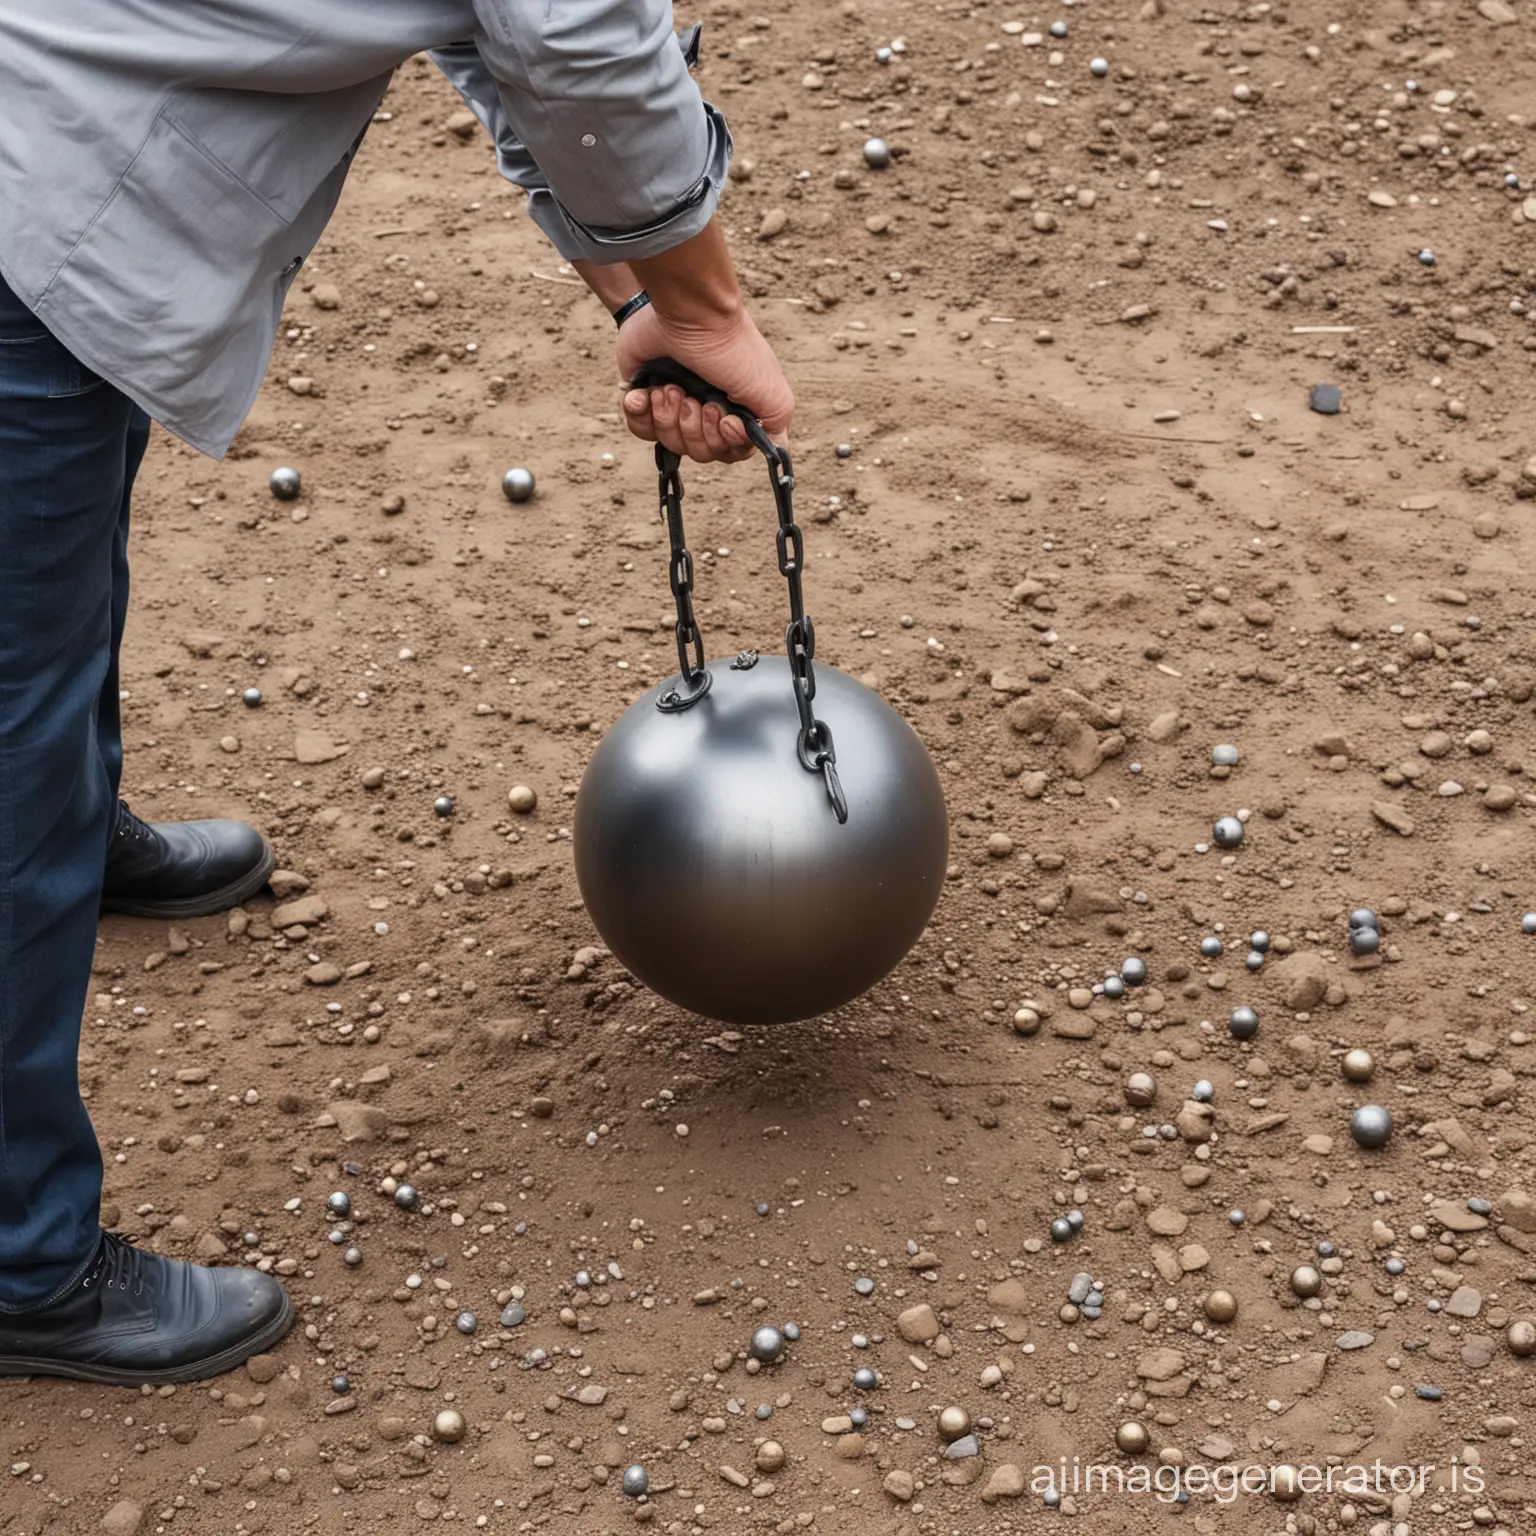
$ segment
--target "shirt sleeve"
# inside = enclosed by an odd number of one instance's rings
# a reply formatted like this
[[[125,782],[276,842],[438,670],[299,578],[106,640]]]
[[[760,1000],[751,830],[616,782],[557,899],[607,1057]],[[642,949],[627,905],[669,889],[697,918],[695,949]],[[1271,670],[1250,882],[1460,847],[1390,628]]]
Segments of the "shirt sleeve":
[[[697,27],[677,38],[672,31],[670,0],[565,0],[550,7],[532,0],[474,0],[480,29],[473,41],[440,51],[436,61],[495,139],[502,174],[529,190],[531,214],[565,259],[608,264],[660,254],[703,230],[713,213],[730,164],[731,138],[723,117],[702,99],[688,72],[699,47]]]

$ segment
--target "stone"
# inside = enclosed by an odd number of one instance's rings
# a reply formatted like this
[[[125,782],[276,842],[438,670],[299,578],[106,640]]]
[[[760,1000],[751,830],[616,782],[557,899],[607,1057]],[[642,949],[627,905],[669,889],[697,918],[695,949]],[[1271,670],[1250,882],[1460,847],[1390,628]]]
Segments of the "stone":
[[[1328,988],[1328,966],[1316,951],[1298,950],[1271,963],[1267,968],[1271,979],[1279,988],[1284,1007],[1291,1013],[1311,1013],[1325,1000]]]
[[[576,1401],[585,1406],[600,1406],[605,1401],[608,1394],[608,1389],[596,1383],[589,1382],[582,1386],[576,1395]]]
[[[915,1344],[926,1344],[937,1338],[941,1331],[940,1323],[932,1306],[922,1302],[902,1312],[897,1319],[898,1330],[907,1342]]]
[[[1489,1224],[1487,1218],[1469,1211],[1463,1202],[1441,1199],[1433,1202],[1427,1212],[1430,1219],[1449,1231],[1456,1233],[1469,1233],[1486,1229]]]
[[[1026,1485],[1024,1472],[1018,1465],[1006,1463],[995,1469],[982,1491],[981,1498],[983,1503],[991,1504],[1002,1498],[1016,1498],[1024,1493]]]
[[[250,1358],[246,1363],[246,1371],[251,1380],[262,1386],[274,1380],[281,1370],[281,1363],[277,1356],[270,1354],[258,1354]]]
[[[1189,1100],[1182,1105],[1173,1122],[1181,1138],[1189,1143],[1204,1143],[1209,1141],[1213,1132],[1215,1115],[1211,1103]]]
[[[319,896],[310,895],[278,905],[271,911],[270,920],[273,929],[280,931],[293,926],[312,927],[328,916],[330,910],[326,901]]]
[[[334,311],[341,306],[341,294],[336,285],[328,282],[317,282],[310,292],[310,299],[314,306],[323,311]],[[471,117],[471,125],[474,121],[472,114],[463,114]]]
[[[784,230],[788,223],[788,215],[782,207],[775,207],[765,212],[758,229],[758,239],[766,241],[772,240]]]
[[[360,1103],[354,1100],[340,1100],[327,1104],[325,1113],[334,1123],[345,1143],[365,1143],[374,1141],[388,1129],[388,1118],[384,1111],[374,1106]]]
[[[1314,412],[1331,415],[1338,414],[1341,408],[1341,392],[1338,385],[1324,383],[1312,386],[1309,397],[1309,405]]]
[[[1478,0],[1477,8],[1480,15],[1495,26],[1501,27],[1518,23],[1518,13],[1504,0]]]
[[[1499,1200],[1499,1209],[1505,1222],[1521,1233],[1536,1234],[1536,1201],[1525,1191],[1517,1187],[1510,1190]]]
[[[887,1474],[882,1484],[884,1491],[895,1500],[905,1503],[912,1500],[915,1490],[915,1481],[913,1475],[908,1471],[896,1469]]]
[[[322,961],[308,968],[305,973],[306,982],[314,986],[333,986],[341,980],[344,974],[341,967],[330,961]]]
[[[1153,1382],[1168,1382],[1185,1370],[1187,1357],[1171,1347],[1164,1346],[1151,1349],[1142,1354],[1137,1363],[1136,1374],[1141,1380]]]
[[[1182,1235],[1188,1225],[1188,1218],[1182,1213],[1168,1206],[1160,1206],[1149,1212],[1146,1218],[1146,1225],[1155,1235],[1166,1237],[1176,1237]]]
[[[1370,802],[1370,812],[1377,821],[1404,838],[1412,836],[1416,830],[1416,823],[1410,815],[1392,802],[1379,800]]]
[[[300,765],[320,765],[343,756],[351,749],[347,746],[335,744],[326,733],[313,730],[303,730],[296,733],[294,741],[294,757]]]
[[[1445,1310],[1449,1315],[1468,1320],[1477,1317],[1481,1310],[1483,1299],[1481,1294],[1476,1288],[1464,1285],[1457,1288],[1445,1304]]]
[[[1340,1335],[1337,1341],[1337,1347],[1344,1352],[1353,1351],[1369,1347],[1374,1341],[1374,1334],[1361,1330],[1351,1330]]]
[[[102,1530],[109,1536],[138,1536],[144,1517],[144,1510],[131,1500],[123,1499],[113,1505],[100,1522]]]

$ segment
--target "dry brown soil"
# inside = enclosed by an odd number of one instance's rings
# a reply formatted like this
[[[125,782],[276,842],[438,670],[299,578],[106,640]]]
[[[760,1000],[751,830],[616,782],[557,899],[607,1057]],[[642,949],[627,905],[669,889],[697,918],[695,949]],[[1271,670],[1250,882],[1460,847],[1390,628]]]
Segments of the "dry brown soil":
[[[158,436],[140,483],[125,702],[131,802],[153,818],[235,814],[266,830],[307,920],[279,928],[265,896],[227,921],[105,921],[81,1053],[116,1225],[158,1252],[267,1265],[287,1277],[301,1323],[273,1359],[209,1385],[142,1395],[42,1381],[5,1387],[0,1532],[389,1533],[440,1522],[495,1531],[1044,1532],[1060,1520],[1140,1534],[1182,1517],[1150,1499],[1080,1493],[1066,1514],[988,1485],[1064,1455],[1117,1463],[1116,1426],[1144,1422],[1154,1464],[1436,1463],[1422,1497],[1190,1500],[1198,1531],[1533,1529],[1536,1362],[1506,1348],[1507,1322],[1536,1312],[1536,1136],[1532,1136],[1533,856],[1536,256],[1536,157],[1532,4],[1098,3],[1054,10],[891,2],[709,10],[702,81],[735,126],[739,172],[721,212],[763,327],[781,349],[800,396],[794,440],[821,660],[865,678],[909,718],[938,760],[951,806],[953,870],[931,929],[897,973],[859,1004],[804,1026],[740,1033],[677,1014],[603,957],[576,895],[567,825],[581,770],[606,726],[670,668],[669,602],[651,462],[618,422],[610,321],[549,252],[425,61],[404,65],[328,235],[293,295],[266,391],[222,467]],[[776,643],[784,605],[760,467],[689,474],[702,620],[712,655]],[[945,1464],[934,1418],[949,1403],[975,1415],[981,1457]],[[782,1364],[749,1375],[746,1340],[765,1319],[803,1328]],[[1344,916],[1362,902],[1383,913],[1383,955],[1352,960]],[[1369,1099],[1397,1118],[1387,1149],[1358,1151],[1347,1117]],[[332,1189],[353,1192],[358,1268],[327,1240]],[[1079,994],[1136,954],[1151,977],[1122,1001]],[[1100,1320],[1060,1314],[1078,1270],[1105,1287]],[[1288,1276],[1332,1242],[1321,1296],[1300,1302]],[[1206,850],[1215,816],[1252,812],[1240,850]],[[536,499],[509,506],[498,484],[509,463],[537,471]],[[909,1344],[897,1316],[926,1301],[944,1337]],[[1155,1105],[1129,1108],[1122,1084],[1137,1069],[1158,1077]],[[1450,1489],[1451,1457],[1481,1462],[1487,1490]],[[1198,1077],[1215,1086],[1211,1124],[1180,1108]],[[303,471],[298,504],[267,494],[279,463]],[[870,1412],[862,1437],[822,1431],[858,1401]],[[1375,1053],[1369,1085],[1340,1075],[1348,1047]],[[469,1424],[455,1445],[427,1438],[447,1405]],[[1086,1229],[1055,1247],[1047,1223],[1076,1205]],[[645,1504],[618,1491],[628,1462],[650,1469]],[[1227,1033],[1237,1003],[1261,1013],[1251,1044]],[[1251,929],[1274,937],[1262,971],[1243,969]],[[423,1203],[402,1213],[382,1185],[405,1175]],[[1340,415],[1308,410],[1320,382],[1341,386]],[[895,150],[883,173],[860,158],[870,132]],[[1216,1287],[1239,1306],[1224,1326],[1201,1310]],[[771,1435],[786,1463],[760,1474],[755,1446]],[[1213,744],[1241,748],[1230,776],[1211,772]],[[538,791],[531,817],[509,811],[513,783]],[[514,1292],[527,1320],[497,1329]]]

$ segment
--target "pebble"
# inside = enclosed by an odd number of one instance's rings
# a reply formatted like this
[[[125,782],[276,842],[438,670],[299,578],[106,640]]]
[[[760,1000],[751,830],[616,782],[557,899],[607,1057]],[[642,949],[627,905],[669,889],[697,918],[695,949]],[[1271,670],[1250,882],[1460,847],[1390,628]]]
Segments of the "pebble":
[[[1150,1106],[1155,1099],[1157,1091],[1156,1079],[1150,1074],[1145,1072],[1136,1072],[1129,1075],[1124,1084],[1124,1097],[1131,1106],[1140,1108]]]
[[[1324,383],[1312,386],[1309,397],[1310,408],[1315,412],[1329,415],[1338,414],[1341,408],[1341,392],[1338,385]]]
[[[784,1447],[778,1441],[766,1440],[758,1447],[755,1456],[755,1463],[759,1471],[765,1474],[771,1474],[781,1470],[786,1463],[787,1457]]]
[[[523,784],[516,784],[509,789],[507,799],[510,807],[516,814],[525,815],[531,813],[537,806],[537,796],[532,788]]]
[[[979,1438],[971,1432],[948,1443],[943,1452],[943,1458],[947,1461],[957,1461],[981,1456]]]
[[[1517,1320],[1510,1323],[1506,1331],[1506,1344],[1512,1354],[1520,1358],[1526,1358],[1536,1354],[1536,1323],[1526,1320]]]

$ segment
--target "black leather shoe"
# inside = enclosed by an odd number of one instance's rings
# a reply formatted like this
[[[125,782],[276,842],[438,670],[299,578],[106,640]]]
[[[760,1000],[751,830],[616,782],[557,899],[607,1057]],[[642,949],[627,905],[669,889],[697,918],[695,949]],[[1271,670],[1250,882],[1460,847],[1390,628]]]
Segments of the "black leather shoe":
[[[210,915],[241,903],[264,886],[275,865],[275,856],[263,837],[251,826],[230,819],[157,824],[144,823],[121,802],[107,857],[102,909],[138,916],[176,919]]]
[[[0,1377],[53,1376],[123,1386],[197,1381],[218,1375],[276,1344],[291,1328],[295,1313],[286,1292],[276,1279],[252,1269],[208,1268],[140,1251],[113,1234],[104,1232],[95,1258],[85,1275],[62,1300],[41,1310],[20,1314],[0,1313]]]

